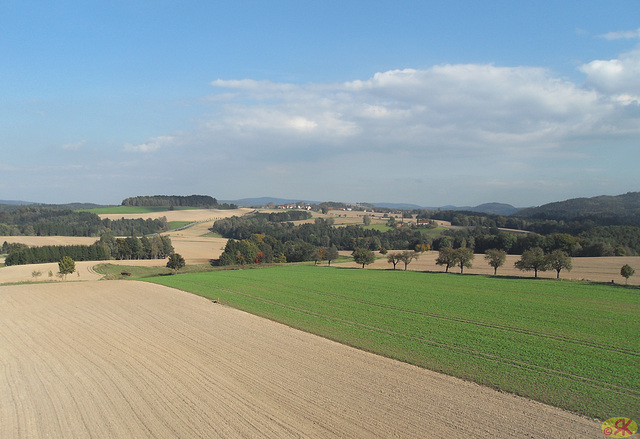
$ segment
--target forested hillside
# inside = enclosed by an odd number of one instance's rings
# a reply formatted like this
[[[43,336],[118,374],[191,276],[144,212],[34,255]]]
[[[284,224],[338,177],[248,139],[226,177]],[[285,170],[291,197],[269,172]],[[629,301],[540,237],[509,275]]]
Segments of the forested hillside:
[[[228,209],[234,209],[238,207],[233,204],[224,203],[220,204],[215,198],[205,195],[178,196],[174,195],[156,195],[152,196],[143,196],[129,197],[122,201],[122,206],[163,207],[188,207],[205,208]]]
[[[0,236],[99,236],[108,231],[121,236],[138,236],[156,233],[168,230],[169,226],[166,219],[121,219],[117,220],[101,219],[98,215],[88,212],[79,212],[63,209],[39,206],[22,206],[17,208],[0,211]]]
[[[598,225],[626,225],[631,224],[640,225],[640,192],[630,192],[625,194],[616,196],[600,196],[589,198],[579,198],[556,202],[533,208],[522,209],[513,215],[517,217],[542,220],[551,220],[568,222],[589,220]]]

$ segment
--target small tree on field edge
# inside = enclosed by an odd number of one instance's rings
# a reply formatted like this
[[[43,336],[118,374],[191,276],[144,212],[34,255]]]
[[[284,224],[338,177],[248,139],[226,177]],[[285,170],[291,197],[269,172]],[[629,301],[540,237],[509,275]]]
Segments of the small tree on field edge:
[[[174,253],[170,255],[166,266],[171,269],[175,271],[176,271],[182,268],[186,265],[184,258],[179,254],[178,253]]]
[[[462,274],[465,267],[470,268],[472,267],[471,259],[472,261],[474,259],[474,255],[471,249],[464,247],[454,250],[454,254],[455,262],[460,268],[460,273]]]
[[[436,260],[436,265],[441,265],[445,266],[445,272],[448,272],[449,268],[456,265],[457,259],[456,260],[455,250],[449,247],[445,247],[439,250],[439,254]]]
[[[630,265],[626,264],[621,268],[620,273],[625,279],[626,280],[626,284],[628,284],[628,278],[635,274],[635,271]]]
[[[507,254],[504,250],[494,249],[490,249],[486,251],[485,259],[490,266],[494,268],[494,275],[497,275],[497,269],[505,263]]]
[[[401,253],[400,259],[404,264],[404,268],[406,272],[407,269],[407,265],[415,259],[418,259],[419,255],[419,253],[410,250],[406,250]]]
[[[396,269],[396,265],[401,261],[402,253],[398,252],[392,252],[387,255],[387,262],[391,264],[393,264],[393,269],[395,270]]]
[[[64,277],[65,280],[67,275],[73,273],[75,270],[75,264],[74,260],[70,257],[68,256],[64,256],[59,262],[59,274]]]
[[[375,254],[370,250],[363,248],[356,248],[352,254],[354,261],[359,264],[362,264],[362,268],[369,264],[373,263],[375,259]]]
[[[540,247],[536,247],[529,250],[524,251],[522,255],[520,260],[516,261],[514,265],[517,269],[524,271],[534,271],[534,277],[537,278],[539,271],[546,271],[549,267],[547,258],[545,258],[544,251]]]
[[[546,256],[547,263],[550,268],[554,269],[557,273],[557,279],[561,278],[560,277],[560,270],[565,269],[570,272],[572,268],[572,259],[564,251],[560,250],[555,250]]]
[[[336,245],[332,245],[331,247],[327,248],[325,256],[328,261],[328,265],[330,266],[332,260],[338,259],[339,255]]]

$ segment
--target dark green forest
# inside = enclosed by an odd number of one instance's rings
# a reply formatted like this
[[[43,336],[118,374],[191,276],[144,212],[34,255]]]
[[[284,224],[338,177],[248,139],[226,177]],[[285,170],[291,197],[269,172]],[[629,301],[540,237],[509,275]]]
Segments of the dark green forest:
[[[117,220],[101,219],[98,215],[88,212],[78,212],[70,210],[43,206],[22,206],[0,211],[0,236],[99,236],[108,231],[115,235],[126,236],[139,236],[162,232],[170,229],[166,219],[121,219]]]
[[[173,247],[169,237],[159,235],[139,238],[135,237],[117,238],[107,232],[95,243],[91,245],[47,246],[30,247],[24,244],[4,242],[1,248],[2,252],[8,254],[5,261],[6,266],[17,265],[57,262],[66,255],[76,261],[96,261],[114,259],[120,260],[125,259],[163,259],[173,253]]]
[[[178,196],[174,195],[155,195],[153,196],[139,196],[127,198],[120,203],[124,206],[161,207],[188,207],[205,208],[228,209],[235,209],[238,207],[234,204],[223,203],[219,204],[217,200],[211,196],[203,195]]]

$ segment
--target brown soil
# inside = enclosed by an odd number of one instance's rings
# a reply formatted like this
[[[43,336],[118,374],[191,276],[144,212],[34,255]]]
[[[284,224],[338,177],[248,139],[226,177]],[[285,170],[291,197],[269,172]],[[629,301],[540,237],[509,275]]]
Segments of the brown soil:
[[[302,438],[370,438],[374,437],[427,438],[471,437],[476,438],[591,438],[601,436],[600,423],[536,402],[364,352],[238,311],[190,294],[155,285],[130,281],[103,281],[11,286],[0,286],[0,438],[170,438]]]

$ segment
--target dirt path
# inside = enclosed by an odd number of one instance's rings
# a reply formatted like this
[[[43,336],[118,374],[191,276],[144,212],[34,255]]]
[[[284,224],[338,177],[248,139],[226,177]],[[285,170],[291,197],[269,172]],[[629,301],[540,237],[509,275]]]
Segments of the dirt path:
[[[190,294],[155,285],[130,281],[104,281],[8,286],[0,288],[0,438],[234,438],[238,437],[267,438],[370,438],[374,437],[429,438],[471,437],[476,438],[541,438],[600,437],[600,424],[551,407],[361,351],[238,311]]]

